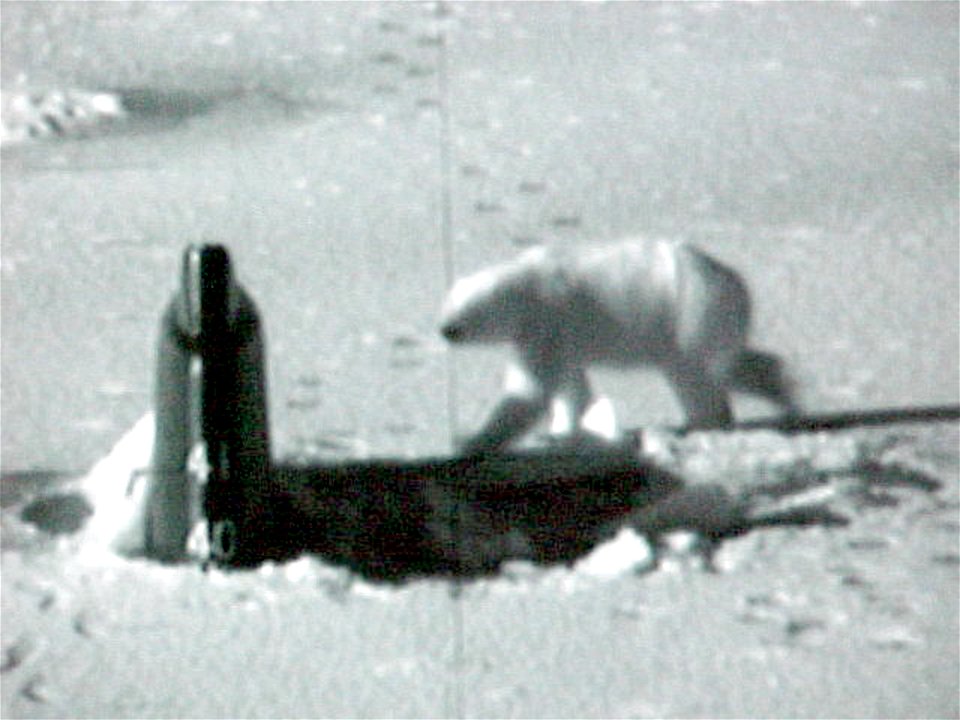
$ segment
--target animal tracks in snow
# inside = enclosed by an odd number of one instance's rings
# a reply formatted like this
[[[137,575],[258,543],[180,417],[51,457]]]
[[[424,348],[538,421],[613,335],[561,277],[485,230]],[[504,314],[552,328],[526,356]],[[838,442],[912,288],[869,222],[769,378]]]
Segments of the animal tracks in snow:
[[[412,108],[421,112],[423,117],[436,118],[438,112],[447,112],[450,125],[453,160],[456,164],[454,197],[463,209],[462,223],[492,223],[496,227],[484,227],[477,232],[494,232],[512,237],[511,244],[523,247],[542,243],[539,226],[546,232],[580,232],[585,224],[578,208],[556,206],[556,199],[551,197],[551,177],[504,178],[496,166],[503,157],[530,156],[531,148],[528,143],[498,145],[495,137],[483,139],[482,161],[473,162],[470,131],[474,124],[459,115],[463,109],[455,105],[446,105],[452,98],[443,96],[443,86],[455,87],[462,79],[463,68],[453,68],[451,77],[438,77],[445,63],[442,53],[457,40],[456,34],[464,20],[455,6],[451,7],[423,5],[424,12],[404,7],[402,11],[382,10],[371,14],[371,37],[375,47],[365,57],[375,77],[369,88],[373,97],[398,109]]]

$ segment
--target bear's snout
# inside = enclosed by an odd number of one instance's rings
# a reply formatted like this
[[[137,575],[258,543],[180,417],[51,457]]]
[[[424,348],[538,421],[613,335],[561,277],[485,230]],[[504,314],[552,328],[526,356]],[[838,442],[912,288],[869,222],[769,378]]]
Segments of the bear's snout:
[[[441,326],[441,333],[445,339],[451,342],[458,342],[462,340],[464,336],[464,329],[456,323],[446,323]]]

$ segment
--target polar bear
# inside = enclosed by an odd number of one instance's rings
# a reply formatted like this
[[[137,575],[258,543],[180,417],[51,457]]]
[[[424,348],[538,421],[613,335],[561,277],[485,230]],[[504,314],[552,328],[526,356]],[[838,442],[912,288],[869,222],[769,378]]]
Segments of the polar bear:
[[[504,395],[484,427],[463,446],[468,455],[502,449],[533,426],[551,408],[581,422],[595,401],[585,373],[589,365],[620,367],[652,366],[660,369],[672,384],[692,428],[728,427],[733,422],[728,391],[735,390],[762,396],[792,414],[797,410],[777,357],[746,347],[751,305],[746,286],[737,273],[690,245],[666,240],[633,239],[617,243],[569,249],[536,247],[509,262],[485,269],[457,281],[448,294],[441,315],[441,334],[453,344],[512,343],[517,355],[505,372]]]

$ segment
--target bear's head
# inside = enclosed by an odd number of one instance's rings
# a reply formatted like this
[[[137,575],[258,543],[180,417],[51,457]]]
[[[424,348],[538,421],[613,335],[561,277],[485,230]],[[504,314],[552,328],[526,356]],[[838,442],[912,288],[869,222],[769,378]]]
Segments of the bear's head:
[[[515,337],[517,325],[517,315],[523,304],[520,298],[523,291],[516,272],[506,266],[498,266],[483,270],[458,280],[449,291],[441,314],[440,331],[447,340],[453,343],[492,343],[508,341]]]
[[[544,248],[533,248],[513,261],[481,270],[457,281],[447,296],[441,316],[440,330],[447,340],[454,343],[492,343],[524,340],[532,331],[536,333],[557,310],[552,306],[562,302],[569,287],[551,256]]]

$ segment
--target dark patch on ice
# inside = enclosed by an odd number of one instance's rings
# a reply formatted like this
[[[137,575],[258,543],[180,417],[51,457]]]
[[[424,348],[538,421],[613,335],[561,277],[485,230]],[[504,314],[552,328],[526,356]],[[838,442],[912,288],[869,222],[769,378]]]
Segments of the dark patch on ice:
[[[677,530],[693,531],[700,539],[693,549],[702,559],[706,570],[715,570],[714,556],[725,541],[757,530],[780,527],[847,527],[851,522],[851,514],[859,511],[899,505],[901,499],[885,488],[894,487],[929,493],[941,488],[941,482],[921,472],[899,464],[861,458],[848,467],[825,470],[814,469],[804,460],[772,472],[775,480],[736,494],[719,485],[697,485],[681,488],[655,503],[632,512],[626,520],[634,529],[648,537],[661,554],[660,539]],[[884,549],[886,543],[852,539],[848,544],[852,549],[867,550]],[[826,498],[814,489],[838,482]],[[813,488],[813,495],[805,495]]]
[[[754,518],[742,527],[731,528],[716,535],[720,538],[733,535],[757,528],[769,528],[787,526],[803,526],[844,527],[850,524],[849,518],[823,504],[814,504],[788,509],[766,517]]]
[[[473,577],[493,573],[507,560],[521,559],[540,564],[572,563],[627,525],[650,539],[658,556],[668,554],[671,532],[686,531],[695,535],[688,551],[702,557],[706,570],[716,569],[712,559],[725,541],[758,530],[779,527],[845,527],[863,494],[894,486],[929,492],[939,487],[938,481],[908,467],[862,459],[847,467],[825,471],[801,461],[772,472],[767,484],[736,492],[718,484],[685,486],[680,477],[637,457],[635,447],[559,448],[471,458],[351,461],[304,467],[285,464],[274,469],[274,484],[282,496],[283,510],[274,538],[257,538],[275,559],[312,552],[371,579],[398,581],[429,575]],[[818,492],[817,486],[840,483],[828,493]]]
[[[942,484],[939,480],[932,478],[921,472],[898,463],[883,463],[870,459],[860,461],[851,471],[863,478],[873,487],[897,487],[918,490],[930,493],[938,491]]]
[[[424,78],[432,76],[436,72],[434,68],[430,66],[414,64],[409,67],[406,72],[406,75],[411,78]]]
[[[754,493],[764,495],[774,500],[790,496],[817,486],[822,486],[829,482],[832,476],[831,471],[816,469],[806,458],[778,469],[772,481],[755,486]]]
[[[384,51],[374,55],[370,60],[376,64],[385,65],[398,65],[403,63],[403,58],[397,53],[390,51]]]
[[[516,236],[511,238],[511,242],[514,246],[524,248],[537,246],[542,244],[542,242],[539,238],[531,236]]]
[[[410,349],[420,347],[422,344],[422,340],[416,336],[408,335],[397,335],[391,339],[390,343],[393,348],[400,349]]]
[[[842,574],[840,581],[843,587],[858,589],[868,589],[874,586],[873,584],[855,572],[852,571]]]
[[[355,437],[352,433],[330,432],[331,433],[320,434],[306,438],[299,438],[297,444],[315,453],[325,453],[340,456],[347,456],[355,450]]]
[[[560,216],[554,217],[551,221],[551,225],[556,228],[567,228],[572,229],[581,227],[582,223],[582,218],[575,215],[568,216]]]
[[[152,88],[130,88],[117,91],[128,114],[125,126],[127,132],[158,132],[175,128],[191,120],[239,103],[235,108],[237,117],[250,122],[263,122],[263,110],[257,106],[257,101],[273,109],[275,117],[297,120],[320,107],[324,103],[290,97],[282,92],[266,87],[228,89],[209,93],[174,91]]]
[[[77,493],[58,493],[37,498],[26,505],[21,512],[20,516],[23,521],[32,524],[42,531],[55,535],[76,533],[83,527],[87,520],[93,513],[93,509],[87,499]]]
[[[446,43],[443,35],[422,34],[416,38],[416,44],[421,47],[441,47]]]
[[[390,20],[381,20],[378,24],[378,28],[381,32],[388,33],[401,33],[405,32],[406,28],[405,24]]]
[[[503,205],[496,201],[476,201],[474,204],[474,208],[475,212],[483,214],[490,213],[497,213],[501,212],[505,209]]]
[[[323,378],[318,375],[308,374],[297,376],[295,383],[300,386],[307,388],[318,388],[324,384]]]
[[[312,553],[373,580],[400,582],[423,576],[475,577],[496,573],[504,562],[520,559],[544,565],[573,563],[627,526],[649,539],[655,551],[655,566],[677,548],[670,547],[676,530],[692,534],[681,552],[702,557],[704,569],[715,570],[715,553],[729,539],[772,527],[841,527],[850,524],[850,515],[877,506],[862,499],[906,491],[932,493],[941,487],[940,481],[906,465],[864,456],[847,466],[823,471],[803,460],[767,471],[767,483],[736,489],[718,483],[686,485],[678,475],[639,457],[632,443],[607,446],[566,445],[497,455],[406,460],[389,459],[316,461],[315,451],[309,465],[283,464],[275,466],[267,486],[239,487],[233,504],[241,552],[231,562],[242,568]],[[78,532],[94,512],[88,500],[77,492],[49,491],[26,502],[18,511],[21,520],[52,536]],[[310,440],[312,448],[348,455],[355,450],[342,433],[330,433]],[[848,540],[850,549],[861,551],[883,550],[886,541],[860,537]],[[930,557],[933,563],[949,567],[958,565],[955,552]],[[861,577],[843,570],[842,584],[853,588],[867,584]],[[419,344],[414,336],[396,336],[395,346],[414,349]],[[6,475],[3,489],[17,497],[16,484]],[[410,426],[395,424],[388,429],[395,433],[412,431]],[[46,472],[35,484],[60,475]]]
[[[940,481],[921,472],[898,463],[885,463],[872,459],[861,459],[845,472],[860,481],[851,494],[853,502],[860,508],[894,508],[900,505],[902,497],[897,491],[908,490],[933,493],[939,490],[942,485]]]
[[[842,469],[819,470],[802,461],[770,471],[767,484],[736,491],[719,484],[687,485],[675,474],[639,457],[632,444],[607,446],[561,446],[496,455],[408,460],[384,459],[313,462],[309,465],[282,464],[274,467],[269,487],[239,490],[236,504],[236,540],[241,551],[230,562],[239,567],[254,566],[265,560],[286,560],[307,553],[346,567],[371,580],[399,582],[426,576],[473,578],[496,573],[504,562],[520,559],[543,565],[571,564],[627,526],[649,539],[655,552],[655,566],[675,552],[700,558],[706,571],[724,572],[714,561],[725,541],[759,530],[778,527],[844,527],[863,506],[859,500],[865,493],[900,488],[929,492],[941,486],[938,481],[908,467],[863,458]],[[49,529],[75,527],[88,509],[76,498],[61,496],[30,505],[31,520]],[[677,530],[692,535],[679,551],[672,546]],[[332,439],[335,449],[346,451],[341,438]]]
[[[71,627],[74,633],[85,638],[92,638],[94,634],[91,628],[91,624],[86,613],[78,613],[72,618]]]
[[[420,367],[425,364],[425,359],[421,357],[407,355],[405,356],[399,356],[391,357],[388,361],[388,366],[393,369],[410,369]]]
[[[542,563],[570,562],[586,553],[610,534],[611,524],[640,506],[653,502],[679,487],[679,480],[668,472],[637,460],[634,450],[585,453],[555,450],[471,458],[460,457],[425,460],[372,460],[303,467],[284,465],[274,469],[275,486],[282,489],[283,520],[276,527],[276,536],[251,538],[268,556],[277,559],[312,552],[372,579],[398,581],[426,575],[475,576],[495,572],[503,561],[520,558]]]
[[[480,166],[472,164],[466,164],[461,166],[460,170],[462,177],[470,177],[472,178],[489,176],[489,171]]]
[[[935,555],[931,558],[932,563],[954,567],[960,565],[960,556],[956,553],[947,553]]]
[[[28,680],[20,689],[20,694],[26,699],[34,703],[41,704],[45,704],[48,700],[48,695],[46,681],[42,674],[37,674]]]
[[[414,335],[397,335],[390,340],[390,355],[387,363],[391,368],[402,369],[422,366],[425,362],[424,347],[422,339]]]
[[[880,491],[867,487],[861,490],[855,499],[860,507],[871,508],[894,508],[900,505],[900,500],[892,493]]]
[[[890,545],[889,541],[883,538],[867,538],[863,539],[851,539],[847,544],[849,548],[858,551],[879,551],[888,549]]]
[[[788,620],[784,628],[784,631],[788,637],[794,638],[815,630],[822,630],[826,628],[826,622],[813,618],[801,618]]]
[[[953,533],[960,532],[960,522],[953,520],[947,520],[936,523],[935,527],[936,527],[947,532]]]
[[[286,405],[289,409],[299,411],[311,411],[322,405],[322,401],[318,398],[311,398],[291,397],[286,401]]]
[[[451,8],[447,2],[438,2],[433,6],[432,15],[436,18],[445,19],[451,16],[454,12],[452,6]]]
[[[829,470],[813,468],[806,459],[778,470],[774,481],[757,487],[753,493],[775,499],[787,498],[809,489],[826,485],[840,475],[857,480],[850,492],[851,498],[859,507],[868,508],[897,507],[901,500],[894,491],[903,489],[931,493],[938,491],[943,486],[939,480],[914,469],[895,462],[886,463],[870,458],[861,458],[846,468]]]
[[[538,181],[523,181],[518,186],[518,191],[523,194],[539,194],[545,192],[546,188],[546,183]]]
[[[883,631],[879,631],[870,640],[871,644],[883,650],[902,651],[920,644],[920,640],[916,637],[905,627],[896,627]]]
[[[125,110],[134,118],[169,124],[176,124],[198,115],[211,111],[222,98],[215,95],[183,91],[175,91],[144,87],[122,89],[117,91]]]
[[[20,667],[28,658],[34,648],[30,641],[21,639],[8,647],[4,648],[2,661],[0,661],[0,674],[5,674]]]
[[[57,595],[53,592],[46,591],[41,593],[36,606],[40,611],[45,612],[51,609],[57,603]]]

